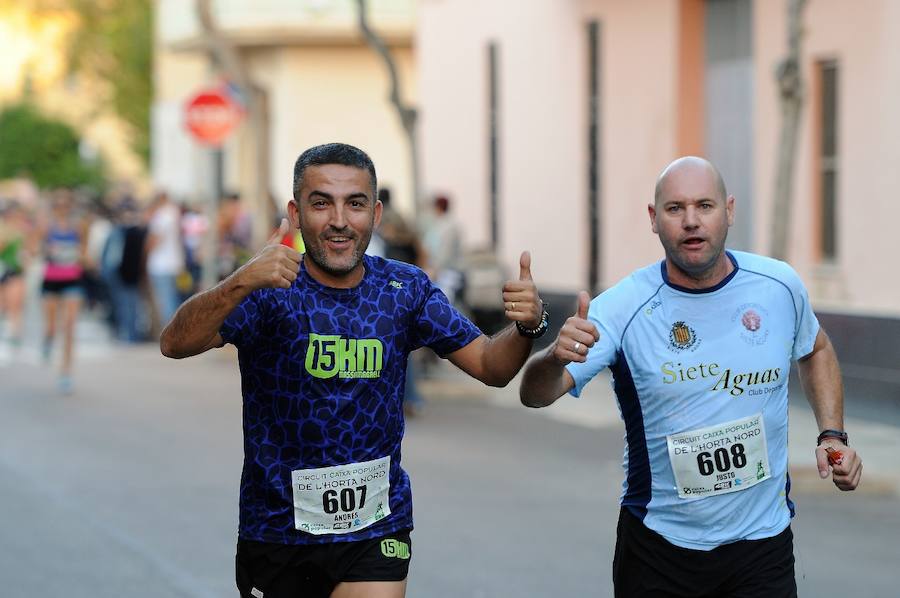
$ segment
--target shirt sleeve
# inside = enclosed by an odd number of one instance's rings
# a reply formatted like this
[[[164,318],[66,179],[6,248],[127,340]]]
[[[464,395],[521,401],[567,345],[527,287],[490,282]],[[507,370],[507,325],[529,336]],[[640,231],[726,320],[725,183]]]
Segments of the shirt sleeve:
[[[790,291],[796,315],[794,341],[792,349],[792,359],[797,360],[810,354],[813,350],[816,338],[820,329],[820,325],[811,307],[807,290],[795,271],[791,268],[787,277],[786,283]]]
[[[596,326],[600,335],[599,340],[588,351],[585,362],[572,362],[565,367],[575,380],[575,387],[568,392],[573,396],[579,397],[585,385],[605,368],[614,363],[619,346],[620,340],[615,327],[611,320],[612,311],[603,307],[607,304],[602,295],[591,301],[588,311],[588,320]]]
[[[220,328],[219,333],[225,342],[233,344],[239,348],[253,345],[258,337],[263,315],[262,305],[264,297],[261,291],[255,291],[249,295],[228,315]]]
[[[432,283],[428,281],[425,291],[425,298],[415,317],[413,333],[411,339],[411,350],[424,346],[430,347],[442,358],[455,351],[464,347],[483,334],[481,330],[473,323],[454,308],[445,294]]]

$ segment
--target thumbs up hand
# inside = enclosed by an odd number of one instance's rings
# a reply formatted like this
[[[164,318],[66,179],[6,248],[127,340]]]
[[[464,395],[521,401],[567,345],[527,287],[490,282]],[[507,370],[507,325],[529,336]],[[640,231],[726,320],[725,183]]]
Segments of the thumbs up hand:
[[[586,361],[588,351],[600,338],[599,332],[596,326],[588,320],[588,313],[590,298],[586,290],[578,293],[578,301],[575,314],[567,319],[561,329],[552,349],[552,355],[562,366],[572,362],[582,362]]]
[[[289,224],[287,218],[282,218],[278,229],[276,229],[267,241],[266,245],[281,244],[282,240],[287,234],[289,231]]]
[[[301,254],[293,249],[280,243],[290,229],[287,218],[283,218],[279,227],[269,238],[266,245],[250,260],[233,274],[240,283],[254,290],[261,288],[289,288],[298,276]]]
[[[531,270],[531,257],[529,251],[523,251],[520,257],[520,269],[518,279],[507,281],[504,285],[502,295],[506,316],[509,320],[522,323],[525,328],[533,329],[538,327],[541,323],[541,318],[543,310],[543,305],[532,277]]]

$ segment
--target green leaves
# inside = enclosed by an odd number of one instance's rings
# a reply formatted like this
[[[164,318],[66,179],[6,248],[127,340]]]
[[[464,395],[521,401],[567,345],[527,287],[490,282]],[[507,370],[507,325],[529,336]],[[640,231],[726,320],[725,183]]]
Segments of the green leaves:
[[[149,164],[150,132],[150,109],[153,93],[152,83],[153,71],[154,0],[0,0],[0,11],[10,10],[23,11],[35,18],[62,14],[74,17],[74,24],[66,40],[65,55],[69,75],[84,75],[89,80],[102,81],[108,85],[96,86],[95,110],[110,109],[125,123],[133,148]]]
[[[0,179],[28,174],[41,188],[87,186],[99,191],[104,185],[102,165],[83,162],[79,154],[79,138],[75,131],[65,123],[44,116],[28,105],[20,104],[0,112]]]
[[[109,102],[118,116],[129,125],[133,148],[147,163],[149,159],[150,109],[152,98],[153,12],[152,0],[69,0],[64,4],[78,16],[79,22],[69,41],[69,67],[72,72],[85,72],[107,81],[111,87]]]

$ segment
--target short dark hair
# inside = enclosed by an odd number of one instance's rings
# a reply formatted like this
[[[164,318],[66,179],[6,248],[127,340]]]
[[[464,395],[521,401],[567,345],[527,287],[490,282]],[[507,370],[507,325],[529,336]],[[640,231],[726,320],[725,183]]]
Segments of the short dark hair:
[[[293,185],[293,196],[295,200],[299,200],[299,194],[303,181],[303,176],[307,167],[336,164],[368,170],[373,198],[376,196],[377,180],[375,168],[371,159],[363,150],[347,144],[339,143],[329,143],[312,147],[304,151],[297,159],[294,166]]]

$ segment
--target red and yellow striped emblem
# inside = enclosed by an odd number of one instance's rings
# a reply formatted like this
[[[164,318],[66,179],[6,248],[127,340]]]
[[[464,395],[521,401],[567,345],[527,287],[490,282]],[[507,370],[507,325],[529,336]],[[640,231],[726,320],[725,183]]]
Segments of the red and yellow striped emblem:
[[[672,334],[675,342],[679,345],[683,346],[689,344],[692,338],[691,329],[682,321],[674,323],[672,330]]]

